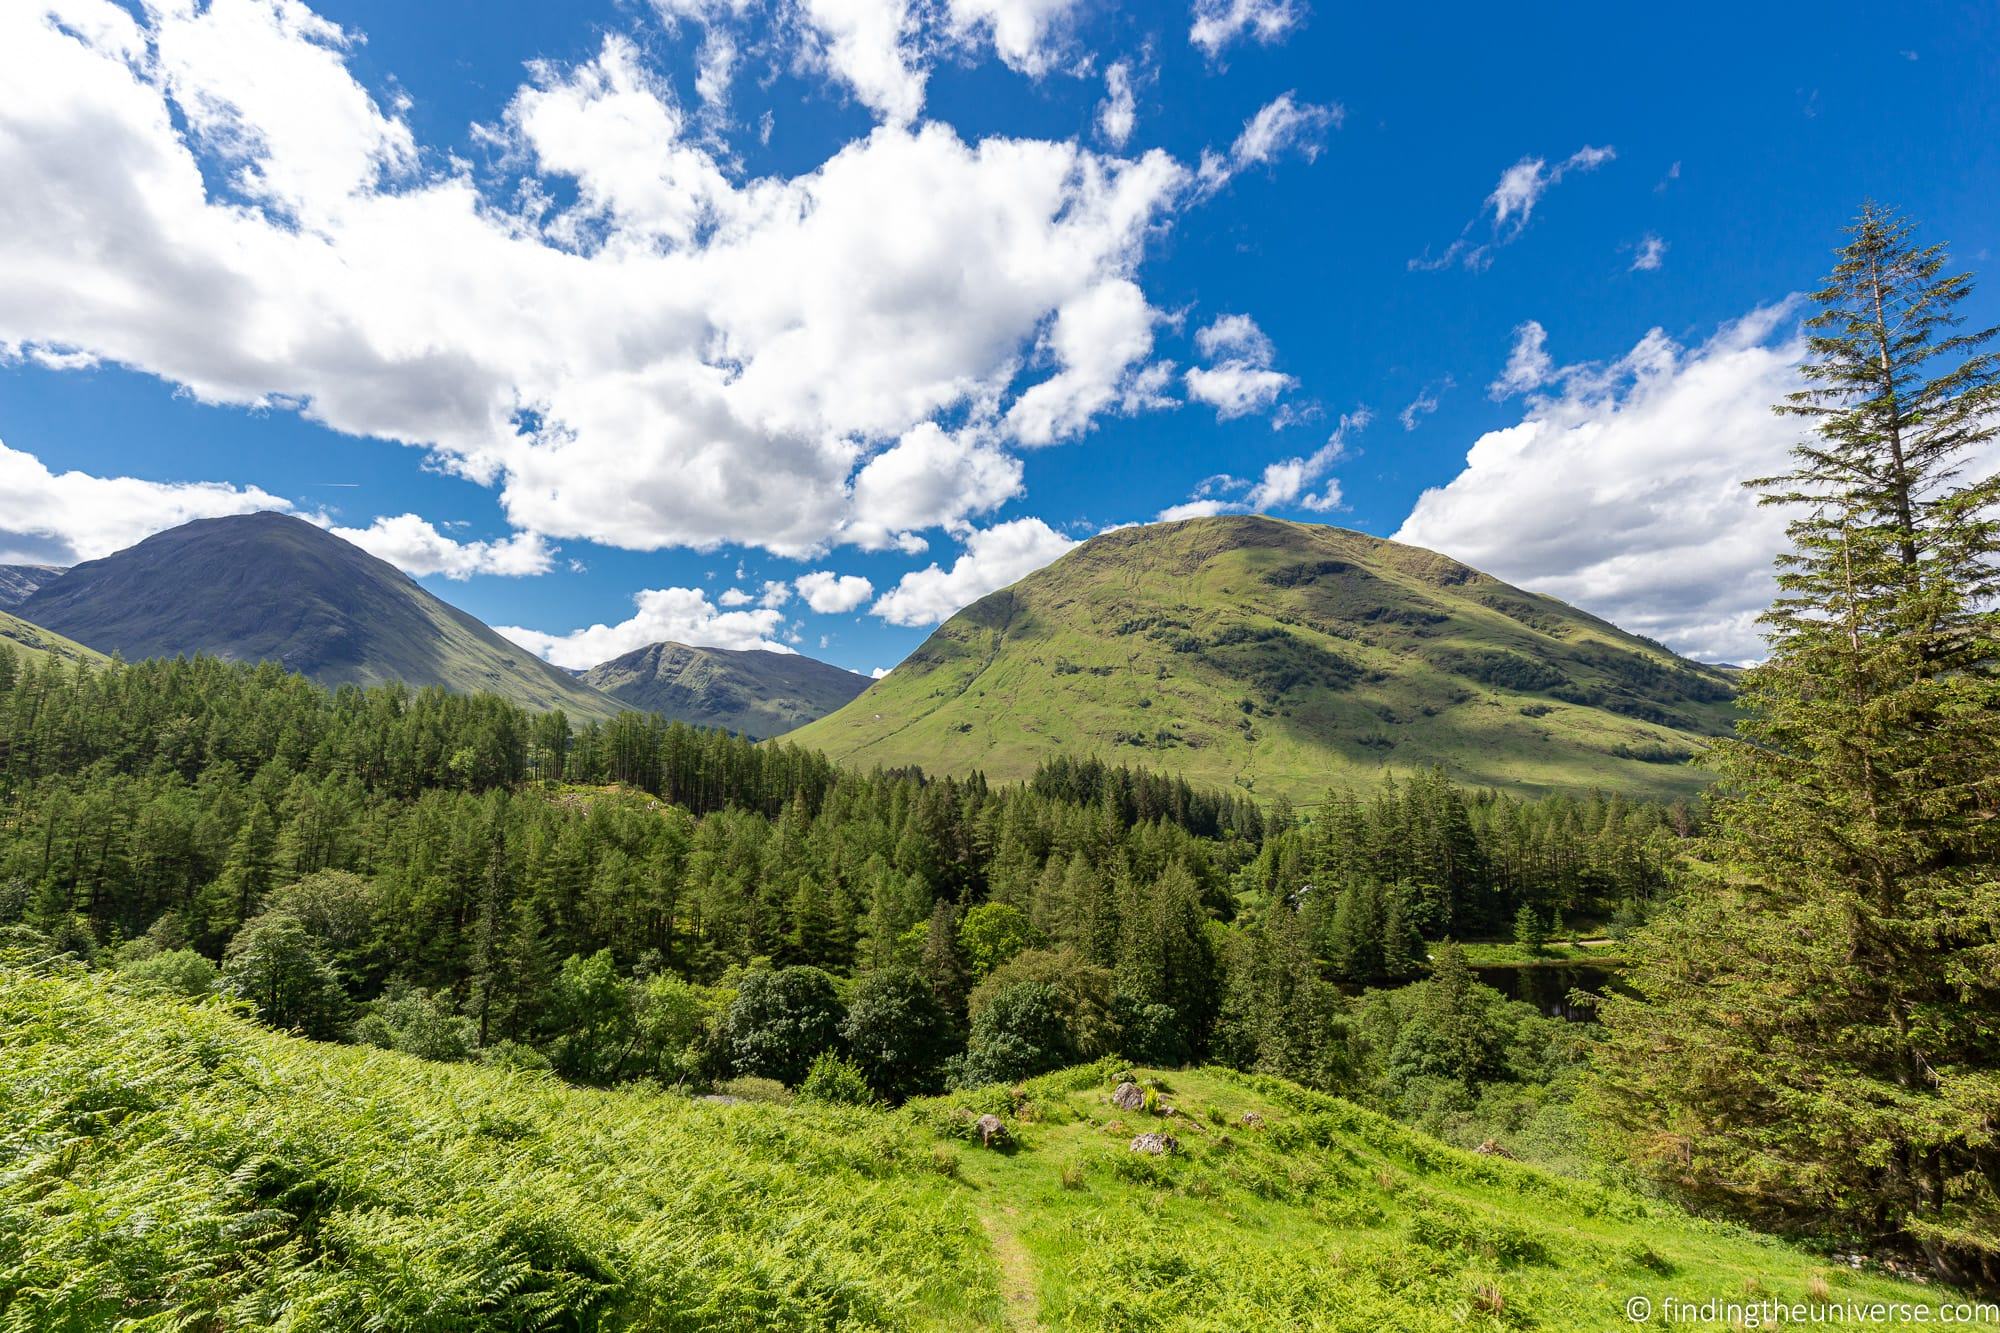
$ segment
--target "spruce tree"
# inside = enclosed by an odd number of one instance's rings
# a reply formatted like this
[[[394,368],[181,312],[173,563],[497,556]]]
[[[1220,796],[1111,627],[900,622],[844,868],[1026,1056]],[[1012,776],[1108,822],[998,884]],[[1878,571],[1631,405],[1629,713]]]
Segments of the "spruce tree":
[[[1815,301],[1803,388],[1777,409],[1814,427],[1786,474],[1752,483],[1793,515],[1767,626],[1771,657],[1745,678],[1739,739],[1716,745],[1710,759],[1722,778],[1692,887],[1635,941],[1637,999],[1608,1001],[1601,1104],[1653,1172],[1690,1192],[1782,1224],[1827,1226],[1864,1245],[1914,1245],[1948,1279],[1999,1282],[2000,1275],[2000,734],[2000,623],[1995,608],[2000,482],[1985,474],[2000,418],[2000,360],[1987,346],[1997,331],[1961,332],[1957,308],[1972,288],[1968,275],[1946,276],[1943,248],[1918,245],[1904,220],[1870,203]]]

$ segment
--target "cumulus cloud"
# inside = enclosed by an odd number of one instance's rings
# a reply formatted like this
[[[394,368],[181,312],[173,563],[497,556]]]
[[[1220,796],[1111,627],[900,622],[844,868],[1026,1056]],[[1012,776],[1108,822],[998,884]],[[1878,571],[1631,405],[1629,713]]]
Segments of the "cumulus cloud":
[[[1129,64],[1117,61],[1106,69],[1106,98],[1099,106],[1097,118],[1098,134],[1115,150],[1122,150],[1136,126],[1136,99]]]
[[[1226,153],[1204,151],[1197,173],[1198,190],[1212,194],[1242,170],[1252,166],[1271,164],[1288,151],[1296,150],[1309,161],[1315,160],[1323,146],[1322,135],[1326,129],[1339,127],[1344,121],[1345,109],[1336,104],[1322,105],[1296,102],[1293,92],[1287,92],[1258,110],[1246,123]]]
[[[1522,421],[1476,440],[1458,477],[1423,494],[1395,539],[1440,550],[1515,583],[1554,595],[1690,654],[1714,660],[1756,659],[1765,652],[1754,620],[1772,598],[1771,560],[1784,543],[1782,511],[1760,507],[1741,481],[1782,470],[1799,428],[1769,409],[1799,384],[1794,367],[1805,351],[1786,304],[1755,310],[1690,349],[1653,330],[1626,355],[1609,364],[1543,365],[1535,378],[1555,391],[1530,398]]]
[[[441,575],[453,580],[464,580],[475,574],[526,576],[546,573],[552,566],[555,553],[544,540],[534,533],[517,532],[504,539],[459,541],[439,531],[434,524],[414,514],[406,513],[391,517],[378,517],[366,528],[329,526],[329,531],[414,576]]]
[[[423,149],[396,105],[384,105],[352,77],[350,36],[293,0],[233,0],[132,12],[108,0],[44,0],[0,8],[0,346],[110,362],[153,374],[205,402],[298,411],[336,430],[423,447],[438,467],[494,488],[510,527],[548,541],[579,538],[637,550],[742,543],[796,556],[843,542],[918,546],[920,524],[961,525],[1019,490],[1019,466],[1002,445],[1075,437],[1094,413],[1158,406],[1163,373],[1143,360],[1156,318],[1135,281],[1146,243],[1189,197],[1190,173],[1159,151],[1124,160],[1069,143],[1003,137],[968,143],[943,124],[914,125],[918,68],[862,58],[862,40],[910,44],[905,10],[883,0],[814,0],[822,54],[885,109],[883,124],[799,176],[740,181],[630,41],[612,35],[581,65],[540,64],[481,137],[496,165],[485,173]],[[917,465],[930,462],[924,504],[896,502],[879,480]],[[950,449],[912,434],[943,419],[955,422]],[[724,25],[744,7],[718,1],[699,12]],[[1001,41],[998,7],[981,40]]]
[[[953,34],[961,41],[983,37],[990,41],[1003,63],[1019,72],[1038,77],[1048,72],[1066,45],[1067,31],[1082,0],[948,0],[948,18]]]
[[[814,612],[825,614],[839,614],[853,611],[874,594],[873,584],[865,576],[845,575],[823,570],[809,573],[794,580],[796,590]]]
[[[1188,40],[1213,60],[1229,45],[1245,37],[1268,46],[1283,40],[1303,21],[1304,7],[1289,0],[1195,0]]]
[[[826,70],[848,84],[857,98],[890,123],[903,124],[914,120],[922,109],[927,78],[917,44],[917,22],[906,0],[802,0],[800,12],[821,41],[810,54]]]
[[[1494,250],[1511,242],[1523,232],[1543,195],[1571,173],[1593,171],[1616,157],[1613,147],[1585,145],[1553,166],[1542,156],[1527,156],[1505,170],[1484,203],[1480,214],[1469,221],[1451,245],[1434,258],[1428,252],[1407,262],[1410,270],[1433,271],[1460,265],[1478,272],[1491,264]],[[1474,239],[1483,221],[1486,225],[1484,239]]]
[[[1219,419],[1231,419],[1270,407],[1295,381],[1292,376],[1271,368],[1275,353],[1270,340],[1247,314],[1227,314],[1196,332],[1196,347],[1214,364],[1190,369],[1183,375],[1189,398],[1215,406]]]
[[[599,623],[561,635],[518,626],[496,626],[496,631],[557,666],[581,670],[662,641],[730,649],[762,649],[780,652],[795,651],[777,638],[784,620],[778,609],[718,610],[699,589],[676,587],[641,591],[634,596],[635,615],[614,625]]]
[[[1641,240],[1636,248],[1636,254],[1630,267],[1632,271],[1656,271],[1663,266],[1664,256],[1668,248],[1667,243],[1656,234],[1647,233]]]
[[[924,569],[905,574],[895,587],[878,599],[870,611],[892,624],[912,627],[938,624],[978,598],[1011,584],[1054,561],[1078,544],[1055,531],[1039,518],[1021,518],[970,533],[960,554],[948,571],[934,563]]]
[[[101,477],[79,471],[53,472],[35,456],[0,443],[0,563],[39,563],[68,565],[109,555],[157,532],[196,519],[292,508],[290,502],[260,489],[215,482],[157,482],[125,477]]]

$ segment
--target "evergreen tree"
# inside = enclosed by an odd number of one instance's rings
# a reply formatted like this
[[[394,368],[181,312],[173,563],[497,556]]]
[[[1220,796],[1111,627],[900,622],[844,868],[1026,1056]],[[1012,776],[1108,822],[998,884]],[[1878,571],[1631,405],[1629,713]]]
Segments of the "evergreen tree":
[[[1693,1193],[1778,1222],[1826,1224],[1871,1244],[1915,1243],[1943,1276],[2000,1282],[2000,972],[1994,965],[2000,909],[2000,570],[1999,479],[1965,475],[2000,430],[2000,358],[1985,347],[1997,331],[1958,332],[1969,276],[1946,276],[1943,249],[1916,245],[1908,223],[1870,203],[1816,300],[1804,388],[1779,409],[1813,425],[1788,474],[1754,483],[1794,514],[1768,627],[1772,655],[1744,681],[1741,738],[1712,753],[1723,780],[1694,891],[1635,939],[1637,999],[1611,1001],[1601,1107],[1656,1174]]]

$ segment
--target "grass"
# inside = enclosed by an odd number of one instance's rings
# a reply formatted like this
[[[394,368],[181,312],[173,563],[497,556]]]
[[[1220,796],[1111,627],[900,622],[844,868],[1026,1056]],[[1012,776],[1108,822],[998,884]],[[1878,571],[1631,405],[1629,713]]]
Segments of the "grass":
[[[5,611],[0,611],[0,640],[13,648],[24,665],[37,666],[49,656],[67,662],[101,663],[108,660],[105,655]]]
[[[1256,518],[1221,518],[1151,525],[1104,534],[1023,581],[958,613],[904,663],[847,706],[787,738],[861,766],[917,764],[936,772],[981,769],[997,779],[1021,778],[1057,752],[1183,773],[1192,781],[1311,802],[1331,785],[1370,786],[1386,771],[1410,772],[1441,763],[1463,782],[1530,790],[1600,788],[1648,798],[1692,794],[1705,779],[1684,760],[1733,721],[1726,679],[1558,601],[1515,589],[1439,555],[1339,529]]]
[[[1476,967],[1528,967],[1564,964],[1610,966],[1621,966],[1629,962],[1622,942],[1605,938],[1548,941],[1540,953],[1530,952],[1525,946],[1511,941],[1471,941],[1462,944],[1468,963]]]
[[[1268,1079],[1209,1070],[1149,1074],[1162,1115],[1110,1106],[1116,1068],[1108,1063],[886,1112],[758,1103],[715,1105],[665,1091],[575,1091],[538,1076],[445,1065],[278,1036],[223,1009],[121,994],[103,976],[0,971],[0,1329],[418,1329],[967,1328],[1440,1330],[1448,1328],[1618,1329],[1628,1296],[1920,1301],[1937,1292],[1836,1266],[1736,1228],[1693,1220],[1657,1202],[1455,1150],[1350,1104]],[[1011,1147],[981,1149],[970,1124],[985,1111],[1006,1120]],[[1130,1152],[1129,1140],[1148,1129],[1174,1135],[1181,1150],[1158,1159]]]

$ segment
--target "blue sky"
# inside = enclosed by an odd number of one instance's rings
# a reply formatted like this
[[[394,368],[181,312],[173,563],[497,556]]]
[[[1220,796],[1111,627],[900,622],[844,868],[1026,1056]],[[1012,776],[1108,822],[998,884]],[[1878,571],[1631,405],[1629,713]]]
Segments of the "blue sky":
[[[1989,6],[1743,6],[1337,7],[1255,0],[1136,6],[1073,0],[684,0],[598,5],[224,1],[125,8],[100,0],[12,5],[0,34],[0,559],[86,559],[193,516],[277,505],[325,521],[553,659],[577,666],[666,635],[733,646],[778,643],[863,671],[894,664],[952,609],[1107,526],[1177,513],[1265,511],[1420,541],[1710,658],[1749,658],[1779,528],[1732,485],[1781,457],[1790,431],[1766,412],[1797,356],[1797,306],[1864,196],[1899,204],[1975,271],[2000,251],[2000,12]],[[2000,298],[1983,288],[1969,314],[2000,319]]]

